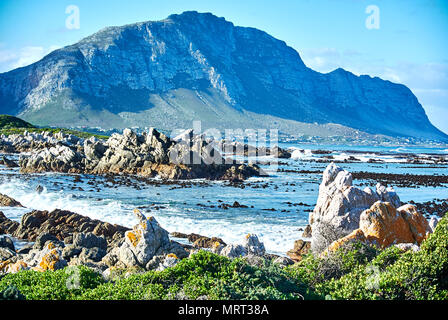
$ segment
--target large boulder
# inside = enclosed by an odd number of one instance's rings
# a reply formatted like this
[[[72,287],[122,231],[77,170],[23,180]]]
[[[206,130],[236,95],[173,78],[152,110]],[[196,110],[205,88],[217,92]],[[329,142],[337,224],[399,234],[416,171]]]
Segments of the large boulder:
[[[313,252],[321,252],[327,248],[332,242],[349,234],[359,228],[360,216],[363,211],[369,208],[377,201],[388,201],[394,206],[400,206],[400,201],[395,191],[391,188],[386,188],[378,184],[375,191],[369,188],[362,190],[352,185],[352,174],[332,163],[323,172],[322,182],[319,187],[319,194],[317,203],[312,213],[310,213],[309,221],[312,231],[312,235],[311,248]]]
[[[34,241],[41,235],[47,233],[55,236],[58,240],[62,241],[76,233],[92,233],[96,236],[103,236],[108,242],[112,242],[118,237],[123,237],[124,233],[129,229],[119,225],[115,225],[97,220],[68,211],[56,209],[50,212],[35,210],[24,215],[23,216],[20,224],[13,233],[13,236],[23,240]]]
[[[402,206],[397,209],[391,203],[378,201],[360,215],[360,227],[347,236],[337,240],[330,245],[328,250],[333,251],[350,242],[359,241],[375,245],[381,248],[385,248],[397,244],[414,244],[419,245],[432,231],[427,221],[423,215],[418,212],[415,206],[409,204]]]
[[[182,258],[186,257],[188,254],[178,243],[170,240],[168,232],[160,226],[154,217],[150,217],[148,218],[137,209],[133,211],[139,223],[132,230],[125,232],[125,240],[121,246],[116,252],[118,253],[118,261],[121,261],[125,266],[130,267],[138,266],[145,268],[148,263],[154,256],[173,253],[177,257]],[[111,259],[109,256],[107,259]]]

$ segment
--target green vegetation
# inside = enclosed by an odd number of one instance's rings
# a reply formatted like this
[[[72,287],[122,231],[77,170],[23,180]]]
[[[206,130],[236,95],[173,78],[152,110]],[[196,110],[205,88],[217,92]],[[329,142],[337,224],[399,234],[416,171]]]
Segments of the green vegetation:
[[[403,252],[394,246],[383,250],[367,249],[361,245],[351,250],[344,248],[332,255],[321,258],[315,258],[310,255],[298,264],[288,269],[293,278],[298,278],[306,283],[319,294],[331,299],[418,300],[434,300],[439,299],[448,300],[448,217],[444,217],[439,223],[435,231],[427,240],[423,242],[418,252],[409,251]]]
[[[35,128],[33,125],[23,120],[13,116],[7,115],[0,115],[0,129],[4,129],[23,128]]]
[[[42,132],[47,131],[52,133],[63,132],[63,133],[75,135],[81,138],[88,138],[94,136],[100,139],[107,139],[108,136],[101,135],[69,129],[61,128],[36,127],[29,123],[19,118],[7,115],[0,115],[0,134],[3,134],[7,136],[13,134],[22,134],[26,131],[31,132]]]
[[[342,248],[335,253],[321,257],[306,256],[301,262],[289,267],[282,268],[268,261],[261,267],[252,266],[243,258],[233,260],[205,251],[201,251],[181,261],[174,267],[161,271],[137,272],[129,275],[123,270],[115,270],[113,280],[108,282],[99,274],[84,266],[67,268],[53,272],[20,271],[20,273],[4,275],[0,280],[0,299],[90,299],[196,299],[202,297],[210,299],[366,299],[379,300],[383,299],[416,300],[448,299],[448,217],[444,217],[439,223],[434,233],[422,244],[419,252],[404,252],[395,247],[380,250],[360,243]]]
[[[101,275],[86,267],[70,267],[53,272],[22,271],[16,274],[5,275],[0,281],[0,291],[13,287],[17,288],[27,299],[111,299],[115,300],[128,299],[173,299],[184,298],[195,299],[204,296],[210,299],[302,299],[319,298],[314,295],[302,284],[276,265],[269,263],[260,268],[252,266],[242,259],[233,260],[205,251],[201,251],[196,254],[179,262],[175,267],[160,271],[152,271],[134,274],[127,277],[118,274],[113,281],[106,282]],[[73,283],[78,286],[69,285]]]

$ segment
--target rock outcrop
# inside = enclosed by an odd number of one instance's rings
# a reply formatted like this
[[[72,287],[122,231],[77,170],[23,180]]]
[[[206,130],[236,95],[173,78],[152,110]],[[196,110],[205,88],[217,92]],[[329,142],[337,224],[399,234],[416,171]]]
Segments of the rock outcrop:
[[[168,232],[160,226],[154,217],[146,218],[137,208],[134,213],[139,223],[131,230],[126,232],[124,237],[124,241],[120,246],[112,249],[102,261],[110,267],[114,267],[118,266],[125,267],[139,267],[145,269],[157,268],[160,263],[163,263],[167,255],[171,254],[177,258],[185,258],[189,254],[179,243],[170,240]],[[154,263],[156,259],[159,263]]]
[[[378,201],[372,205],[372,207],[362,212],[360,219],[360,224],[359,229],[357,229],[350,234],[334,242],[329,246],[328,250],[334,251],[348,242],[359,241],[370,244],[376,245],[377,247],[384,248],[397,244],[415,244],[419,245],[432,231],[426,219],[417,211],[415,206],[409,204],[396,208],[391,203]]]
[[[160,270],[173,266],[181,259],[186,257],[190,254],[178,243],[169,239],[167,231],[161,227],[153,217],[147,218],[136,209],[135,214],[139,222],[132,230],[85,217],[68,211],[56,210],[52,212],[42,211],[34,211],[23,216],[21,223],[12,234],[19,239],[35,242],[25,249],[15,250],[13,243],[8,237],[0,237],[0,273],[8,273],[31,269],[38,271],[56,270],[66,266],[85,265],[106,274],[111,274],[111,268],[119,269],[126,268],[145,270],[155,269]]]
[[[321,252],[334,241],[347,235],[359,228],[361,214],[364,210],[369,209],[376,201],[386,201],[395,207],[399,207],[401,203],[399,197],[392,188],[386,188],[378,183],[375,191],[369,188],[362,190],[352,185],[352,177],[349,172],[331,163],[323,173],[322,181],[319,187],[319,196],[315,207],[309,218],[309,222],[311,226],[312,234],[311,248],[313,252]]]
[[[51,212],[37,210],[24,214],[20,223],[13,232],[7,232],[18,238],[29,241],[36,241],[39,235],[48,234],[52,235],[61,241],[71,237],[76,233],[86,233],[90,232],[97,236],[102,236],[110,243],[114,241],[118,238],[122,238],[128,229],[124,227],[97,220],[68,211],[57,209]]]
[[[60,145],[64,145],[72,147],[81,146],[83,143],[84,139],[83,139],[71,134],[67,134],[60,132],[53,133],[49,131],[45,131],[40,133],[24,131],[23,134],[0,135],[0,152],[7,153],[15,153],[32,152],[37,150],[48,149]]]
[[[319,188],[319,196],[316,206],[310,216],[310,222],[312,234],[311,243],[311,249],[313,253],[321,253],[328,250],[334,251],[348,243],[359,241],[383,248],[400,243],[410,243],[419,245],[432,231],[431,226],[422,214],[418,212],[416,207],[409,204],[401,205],[401,201],[393,189],[377,184],[375,192],[369,188],[361,190],[352,185],[352,177],[350,173],[332,163],[324,170],[322,182]]]
[[[125,129],[122,134],[114,134],[105,142],[92,137],[76,144],[65,144],[61,142],[52,147],[39,149],[28,156],[21,156],[19,163],[21,173],[50,172],[108,174],[138,174],[149,177],[159,176],[164,179],[187,179],[204,178],[212,180],[224,180],[241,181],[253,176],[258,176],[262,174],[261,170],[255,165],[238,163],[226,163],[220,154],[201,136],[193,136],[186,140],[175,141],[154,129],[138,134],[129,129]]]
[[[6,195],[0,193],[0,206],[5,207],[23,207],[23,205],[19,202],[12,198]]]

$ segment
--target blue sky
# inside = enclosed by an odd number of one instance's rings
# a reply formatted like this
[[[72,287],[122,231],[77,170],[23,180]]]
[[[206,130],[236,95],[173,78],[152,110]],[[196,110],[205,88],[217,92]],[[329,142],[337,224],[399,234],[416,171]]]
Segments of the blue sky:
[[[192,10],[210,12],[223,17],[237,25],[255,27],[265,31],[296,49],[309,67],[321,72],[328,72],[338,67],[342,67],[356,74],[368,74],[404,84],[410,87],[424,107],[432,122],[443,131],[448,132],[448,1],[443,0],[257,0],[234,1],[230,0],[125,0],[41,0],[37,1],[23,0],[0,0],[0,72],[4,72],[36,61],[52,50],[75,42],[107,26],[128,24],[140,21],[165,19],[169,14]],[[64,22],[68,16],[65,12],[67,5],[77,5],[80,11],[80,30],[68,30]],[[370,4],[379,7],[380,29],[367,29],[365,23],[368,16],[366,9]]]

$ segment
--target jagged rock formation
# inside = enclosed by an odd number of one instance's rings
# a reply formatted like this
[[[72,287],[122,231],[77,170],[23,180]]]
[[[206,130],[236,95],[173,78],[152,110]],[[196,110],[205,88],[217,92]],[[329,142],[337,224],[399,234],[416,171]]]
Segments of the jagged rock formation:
[[[401,203],[399,197],[392,188],[386,188],[378,183],[375,191],[367,187],[363,190],[352,186],[352,178],[351,173],[331,163],[323,173],[322,181],[319,187],[319,196],[315,207],[309,218],[312,232],[312,251],[321,252],[334,241],[346,235],[359,228],[360,216],[363,211],[369,208],[377,201],[386,201],[391,203],[394,207],[399,207]]]
[[[325,169],[320,187],[317,203],[309,219],[312,232],[311,249],[314,253],[320,253],[328,250],[333,251],[349,242],[360,241],[376,245],[383,248],[399,243],[413,243],[420,244],[432,230],[430,225],[423,215],[418,212],[415,206],[409,204],[401,205],[401,201],[393,189],[377,184],[375,192],[369,188],[362,190],[352,186],[352,177],[350,173],[332,163]]]
[[[82,232],[86,233],[90,232],[98,236],[103,236],[108,242],[112,242],[118,238],[123,237],[128,228],[92,219],[73,212],[56,209],[53,212],[34,210],[23,215],[20,224],[14,223],[15,228],[9,228],[7,233],[11,234],[17,238],[29,241],[35,241],[40,235],[47,234],[53,235],[57,240],[62,241],[77,232]],[[3,223],[6,224],[9,219],[6,218]],[[0,226],[3,224],[0,221]]]
[[[302,124],[304,131],[315,123],[324,124],[333,123],[357,129],[350,134],[358,135],[360,131],[397,136],[409,136],[431,139],[448,140],[447,136],[432,125],[417,99],[406,86],[363,75],[359,77],[340,68],[325,75],[307,68],[295,50],[264,32],[253,28],[238,27],[209,13],[186,12],[179,15],[172,15],[161,21],[151,21],[104,29],[70,46],[54,51],[38,62],[0,75],[0,112],[20,116],[36,125],[72,126],[77,125],[123,128],[132,126],[155,127],[168,130],[190,127],[193,120],[202,120],[203,127],[232,128],[247,128],[270,127],[275,122],[278,127]]]
[[[62,132],[53,133],[46,131],[40,133],[24,131],[24,134],[12,134],[7,136],[3,135],[0,136],[0,152],[5,153],[15,153],[30,152],[62,145],[73,147],[81,146],[84,142],[84,139],[78,137],[70,134],[65,134]]]
[[[76,144],[71,142],[73,138],[62,135],[63,139],[51,140],[52,147],[43,147],[39,140],[38,149],[29,156],[25,155],[20,158],[19,164],[21,173],[50,172],[107,174],[132,173],[150,177],[159,176],[165,179],[183,179],[204,178],[212,180],[223,180],[242,181],[249,177],[262,175],[261,170],[256,166],[251,164],[247,165],[239,163],[227,163],[217,151],[204,139],[200,136],[193,136],[189,139],[174,141],[151,127],[148,133],[144,132],[140,135],[126,128],[121,135],[115,133],[105,142],[92,137],[85,140],[77,140]],[[17,140],[22,141],[20,137],[14,137],[12,144]],[[66,139],[71,143],[65,143]]]

